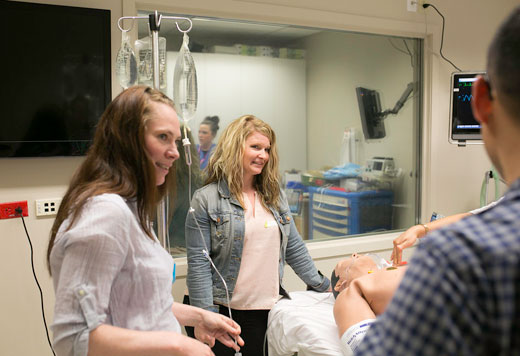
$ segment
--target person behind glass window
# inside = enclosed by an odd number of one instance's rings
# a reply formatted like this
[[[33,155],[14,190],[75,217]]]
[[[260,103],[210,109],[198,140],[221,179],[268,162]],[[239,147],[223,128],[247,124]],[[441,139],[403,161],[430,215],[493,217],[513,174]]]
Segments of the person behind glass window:
[[[219,128],[219,121],[220,121],[218,116],[207,116],[202,122],[199,126],[198,139],[199,137],[199,144],[197,145],[197,149],[200,160],[200,169],[202,170],[206,168],[212,155],[216,145],[213,141],[216,136],[217,132]]]

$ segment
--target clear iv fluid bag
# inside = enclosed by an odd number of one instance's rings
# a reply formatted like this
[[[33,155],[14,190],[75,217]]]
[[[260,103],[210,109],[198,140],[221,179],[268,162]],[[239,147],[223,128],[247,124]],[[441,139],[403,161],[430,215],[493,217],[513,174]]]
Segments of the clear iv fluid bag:
[[[153,64],[152,41],[151,35],[135,41],[135,45],[137,56],[138,79],[138,83],[152,87],[154,86],[153,79]],[[166,40],[163,36],[158,38],[159,48],[159,89],[164,91],[166,87]]]
[[[186,124],[196,113],[198,96],[196,71],[194,61],[188,47],[189,40],[188,35],[184,32],[183,42],[176,63],[174,73],[174,90],[173,94],[177,113],[180,116]]]
[[[127,32],[122,32],[122,39],[121,46],[117,54],[116,61],[116,74],[118,78],[120,85],[125,89],[136,84],[137,80],[137,66],[136,57],[133,49],[130,43],[129,38]]]

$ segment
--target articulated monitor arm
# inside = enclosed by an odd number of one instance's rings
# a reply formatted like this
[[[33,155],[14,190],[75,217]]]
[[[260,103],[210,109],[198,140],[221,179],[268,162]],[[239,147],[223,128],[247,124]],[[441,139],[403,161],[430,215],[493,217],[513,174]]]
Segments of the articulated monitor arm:
[[[407,86],[405,90],[400,98],[396,103],[393,109],[388,109],[380,113],[379,117],[382,119],[386,118],[387,115],[392,114],[394,115],[398,113],[408,99],[414,88],[414,83],[410,82]]]

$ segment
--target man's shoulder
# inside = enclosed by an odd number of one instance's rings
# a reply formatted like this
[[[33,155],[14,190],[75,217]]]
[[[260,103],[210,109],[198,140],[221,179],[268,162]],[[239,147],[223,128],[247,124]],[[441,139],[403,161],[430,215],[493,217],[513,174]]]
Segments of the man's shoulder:
[[[473,215],[466,218],[446,229],[448,233],[453,229],[453,233],[464,236],[469,239],[474,240],[477,245],[483,245],[491,249],[503,247],[512,244],[520,244],[520,189],[516,189],[508,192],[496,205],[479,214]]]
[[[520,260],[520,200],[505,200],[483,213],[467,217],[458,222],[438,230],[428,235],[417,249],[418,257],[424,260],[429,260],[430,265],[443,264],[447,266],[452,270],[464,273],[474,274],[478,270],[489,270],[497,266],[502,266],[512,259]]]

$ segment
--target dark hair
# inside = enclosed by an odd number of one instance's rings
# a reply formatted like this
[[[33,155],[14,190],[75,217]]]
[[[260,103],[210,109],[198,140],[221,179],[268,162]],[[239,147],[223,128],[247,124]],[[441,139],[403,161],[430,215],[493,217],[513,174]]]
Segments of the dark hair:
[[[220,120],[218,116],[207,116],[201,123],[202,126],[202,124],[207,125],[209,126],[213,136],[216,136],[217,132],[219,128],[219,124],[218,126]]]
[[[89,198],[106,193],[115,193],[127,199],[135,199],[137,203],[137,212],[139,223],[148,236],[152,238],[153,234],[149,223],[155,216],[157,205],[172,184],[173,175],[167,175],[165,183],[158,187],[156,184],[155,169],[145,150],[144,135],[147,121],[152,109],[152,103],[162,103],[174,107],[173,101],[161,92],[146,86],[134,86],[122,92],[108,105],[99,122],[95,132],[92,144],[84,161],[74,175],[68,189],[63,198],[55,221],[52,227],[47,253],[47,263],[49,264],[50,256],[58,230],[64,221],[71,216],[67,229],[73,225],[79,216],[82,209]]]
[[[520,5],[509,15],[499,28],[492,41],[488,51],[487,64],[487,70],[489,78],[491,82],[491,87],[495,89],[509,114],[518,119],[520,125],[520,23]]]
[[[331,275],[330,282],[331,280],[331,287],[334,298],[336,299],[339,294],[339,292],[335,290],[335,287],[337,283],[339,280],[339,276],[336,275],[335,269],[333,269]]]

